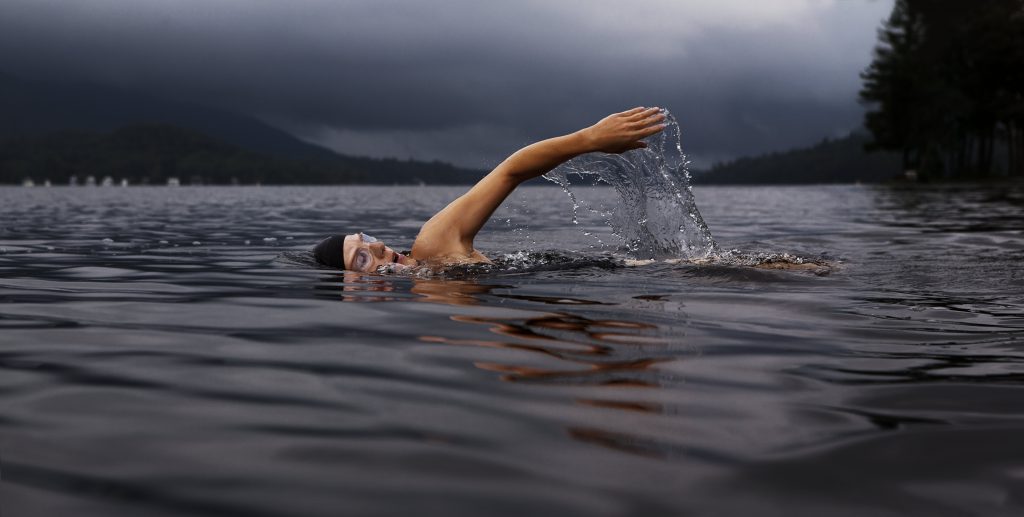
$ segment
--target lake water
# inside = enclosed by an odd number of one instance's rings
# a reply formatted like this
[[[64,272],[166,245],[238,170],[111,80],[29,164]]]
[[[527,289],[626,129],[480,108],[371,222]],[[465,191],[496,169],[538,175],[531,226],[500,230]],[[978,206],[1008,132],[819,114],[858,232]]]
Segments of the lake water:
[[[657,264],[623,268],[614,238],[594,214],[583,212],[573,226],[569,199],[558,188],[523,188],[477,238],[478,249],[515,267],[435,278],[345,273],[314,267],[307,250],[324,235],[361,229],[400,249],[409,247],[421,222],[461,191],[452,187],[180,188],[0,188],[0,506],[3,516],[245,516],[506,515],[1017,516],[1024,512],[1024,186],[697,188],[696,200],[720,248],[753,255],[786,253],[833,263],[830,275],[729,265]]]

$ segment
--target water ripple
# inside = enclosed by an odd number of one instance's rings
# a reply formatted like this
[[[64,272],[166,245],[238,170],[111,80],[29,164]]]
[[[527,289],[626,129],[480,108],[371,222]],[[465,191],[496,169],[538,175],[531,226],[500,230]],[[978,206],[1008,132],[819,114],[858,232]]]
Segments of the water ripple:
[[[1024,429],[1024,235],[1019,227],[1023,195],[1019,187],[839,187],[699,188],[694,192],[722,250],[719,261],[632,263],[614,246],[594,246],[606,227],[601,215],[582,211],[571,226],[571,208],[557,188],[525,188],[515,194],[478,239],[477,247],[499,260],[497,267],[468,268],[430,277],[347,273],[317,267],[307,250],[322,235],[363,229],[400,248],[411,242],[420,222],[458,193],[454,189],[417,187],[32,189],[0,188],[0,457],[5,515],[519,515],[819,515],[824,514],[1015,515],[1024,510],[1024,454],[1017,438]],[[765,256],[824,263],[829,271],[759,269]],[[609,203],[611,190],[593,188],[586,195]]]

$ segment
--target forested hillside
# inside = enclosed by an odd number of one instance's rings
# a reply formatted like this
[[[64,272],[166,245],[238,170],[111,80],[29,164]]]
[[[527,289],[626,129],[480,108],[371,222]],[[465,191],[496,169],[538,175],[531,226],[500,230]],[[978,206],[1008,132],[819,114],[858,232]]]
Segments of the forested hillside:
[[[107,133],[84,131],[64,131],[35,136],[17,136],[0,140],[0,183],[19,183],[26,179],[65,184],[73,175],[83,181],[88,175],[98,179],[109,176],[116,181],[125,179],[134,184],[165,184],[169,178],[177,178],[183,183],[208,184],[265,184],[414,183],[468,183],[476,181],[484,173],[459,168],[440,162],[419,162],[334,156],[329,158],[307,159],[288,158],[256,152],[226,143],[198,132],[172,126],[151,124],[126,127]]]
[[[832,140],[826,139],[811,147],[747,158],[716,165],[706,172],[694,172],[694,182],[698,184],[787,184],[881,182],[893,179],[901,174],[899,155],[892,153],[869,153],[865,151],[866,135],[855,133],[844,138]]]

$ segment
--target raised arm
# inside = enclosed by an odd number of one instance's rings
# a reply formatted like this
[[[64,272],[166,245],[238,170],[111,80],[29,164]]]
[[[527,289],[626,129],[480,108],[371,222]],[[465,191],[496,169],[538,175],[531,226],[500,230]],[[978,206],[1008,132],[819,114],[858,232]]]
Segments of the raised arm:
[[[541,141],[522,148],[507,158],[466,193],[448,205],[424,224],[412,248],[412,256],[420,261],[440,257],[470,256],[475,253],[473,242],[476,235],[497,208],[520,183],[544,174],[569,159],[588,152],[620,153],[647,146],[641,140],[664,129],[664,116],[659,108],[637,108],[610,115],[592,126],[570,134]]]

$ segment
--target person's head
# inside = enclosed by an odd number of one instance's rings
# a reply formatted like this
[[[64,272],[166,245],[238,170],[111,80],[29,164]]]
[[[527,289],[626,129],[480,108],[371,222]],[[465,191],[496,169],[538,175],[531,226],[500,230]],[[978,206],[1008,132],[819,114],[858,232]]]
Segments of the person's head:
[[[348,235],[336,235],[326,238],[316,245],[313,251],[317,262],[329,266],[353,271],[366,272],[376,271],[380,266],[395,263],[408,266],[416,265],[416,260],[397,252],[376,239],[360,232]]]

